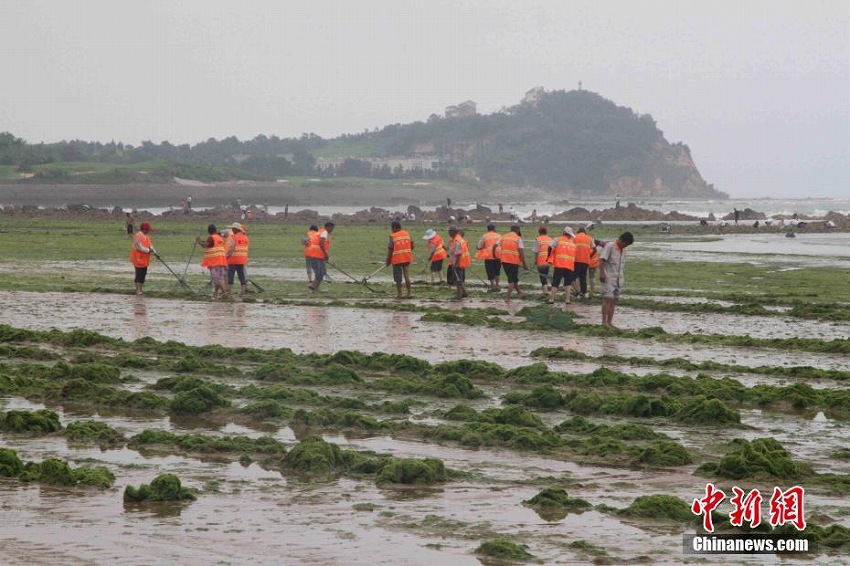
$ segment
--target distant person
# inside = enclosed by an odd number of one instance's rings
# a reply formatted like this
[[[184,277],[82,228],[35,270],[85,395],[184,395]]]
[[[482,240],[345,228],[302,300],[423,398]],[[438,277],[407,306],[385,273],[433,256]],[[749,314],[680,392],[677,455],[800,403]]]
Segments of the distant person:
[[[736,208],[733,209],[734,213],[734,221],[736,226],[738,225],[740,217],[740,211]]]
[[[135,231],[135,217],[130,211],[125,214],[125,224],[126,232],[128,236],[132,237]]]
[[[247,292],[247,279],[245,271],[245,267],[248,262],[249,239],[245,233],[243,225],[235,221],[230,227],[231,235],[226,243],[225,250],[225,255],[227,259],[227,289],[229,293],[232,288],[235,276],[238,276],[241,287],[241,292],[240,294],[244,296]]]
[[[312,285],[314,278],[311,262],[311,257],[323,257],[319,245],[319,231],[317,225],[311,225],[301,241],[303,248],[303,255],[305,259],[306,269],[309,284]]]
[[[760,225],[760,224],[759,220],[755,220],[754,225],[753,223],[753,228],[757,230],[759,229]]]
[[[484,264],[487,278],[490,286],[489,291],[496,292],[500,291],[500,280],[501,262],[498,255],[498,243],[502,236],[495,231],[495,225],[491,223],[486,226],[487,231],[479,240],[477,244],[477,251],[475,255],[476,259],[484,260]]]
[[[604,327],[613,328],[613,318],[616,306],[625,282],[624,272],[625,266],[625,249],[635,241],[631,232],[623,232],[615,242],[608,242],[603,249],[599,256],[600,260],[600,281],[602,285],[602,323]]]
[[[615,209],[619,209],[620,207],[620,195],[616,195],[615,200]]]
[[[187,209],[187,213],[192,211],[192,197],[190,194],[186,199]]]
[[[503,213],[503,204],[504,203],[500,202],[498,204],[498,209],[499,213]]]
[[[537,214],[537,210],[535,209],[533,209],[531,215],[531,221],[536,223],[538,215]]]
[[[391,232],[388,243],[387,254],[385,261],[386,266],[392,265],[393,269],[393,277],[397,290],[396,299],[408,298],[412,298],[409,268],[413,260],[413,251],[414,245],[409,233],[402,229],[400,221],[393,221],[391,224]],[[406,295],[403,298],[402,291],[402,280],[403,278],[406,291]]]
[[[130,260],[135,269],[135,276],[134,280],[136,295],[143,295],[143,287],[150,262],[150,256],[156,252],[148,235],[152,228],[148,222],[141,222],[140,229],[133,237],[133,244],[130,254]]]
[[[448,256],[451,267],[449,268],[453,273],[453,279],[457,292],[453,300],[461,300],[468,296],[465,287],[465,273],[471,262],[467,241],[463,237],[461,231],[455,226],[451,226],[448,231],[449,235]]]
[[[542,293],[547,296],[549,290],[549,271],[550,265],[548,261],[550,246],[552,239],[548,234],[548,230],[546,226],[541,225],[538,230],[538,234],[533,249],[535,256],[535,263],[540,280]]]
[[[430,277],[430,283],[439,285],[443,283],[442,272],[443,263],[447,256],[447,254],[442,237],[431,228],[425,232],[423,239],[427,241],[427,248],[429,252],[429,256],[428,261]]]
[[[286,204],[284,210],[284,219],[286,219],[288,218],[289,210],[289,206],[290,205]]]
[[[829,219],[831,220],[827,220],[825,224],[826,229],[830,231],[834,229],[835,228],[835,224],[833,220]]]
[[[446,198],[447,208],[450,208],[452,203],[452,202],[451,198],[448,197]]]
[[[513,224],[509,232],[501,236],[497,249],[500,259],[502,268],[506,276],[508,283],[505,300],[509,303],[513,291],[516,291],[517,298],[521,298],[523,295],[519,287],[519,269],[520,264],[524,270],[528,270],[524,253],[524,248],[521,231],[521,227],[517,224]]]
[[[214,224],[208,224],[208,236],[205,240],[198,236],[195,241],[206,250],[202,261],[200,265],[209,269],[211,281],[213,285],[212,299],[216,299],[223,298],[226,294],[226,280],[227,260],[225,254],[224,240]]]

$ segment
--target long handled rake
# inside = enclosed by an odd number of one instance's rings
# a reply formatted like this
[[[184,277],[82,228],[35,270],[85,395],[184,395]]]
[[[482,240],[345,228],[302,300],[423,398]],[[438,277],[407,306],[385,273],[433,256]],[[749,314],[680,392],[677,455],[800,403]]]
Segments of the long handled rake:
[[[326,263],[349,278],[353,281],[357,283],[362,284],[369,290],[374,293],[381,293],[381,291],[374,289],[367,284],[363,278],[359,279],[353,276],[339,267],[333,263],[328,260]]]
[[[179,282],[183,288],[191,293],[194,293],[193,289],[188,285],[184,278],[179,275],[166,263],[158,253],[154,251],[153,254]]]

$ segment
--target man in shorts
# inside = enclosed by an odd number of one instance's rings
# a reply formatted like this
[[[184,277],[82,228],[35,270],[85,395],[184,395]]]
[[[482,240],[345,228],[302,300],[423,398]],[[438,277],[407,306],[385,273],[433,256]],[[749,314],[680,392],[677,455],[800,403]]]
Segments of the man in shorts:
[[[502,235],[498,245],[498,252],[500,255],[501,266],[505,273],[508,283],[505,301],[510,302],[512,291],[516,291],[517,297],[521,299],[522,293],[519,287],[519,270],[520,264],[526,272],[528,269],[524,253],[524,246],[521,232],[521,228],[518,224],[514,224],[508,233]]]
[[[625,260],[624,253],[626,248],[634,242],[634,238],[631,232],[623,232],[615,242],[607,242],[599,255],[600,267],[600,280],[602,287],[602,323],[604,327],[614,328],[612,321],[616,305],[625,282],[624,274]]]
[[[391,224],[391,233],[388,244],[388,248],[385,265],[393,265],[393,276],[397,289],[397,299],[407,298],[408,299],[412,298],[411,289],[411,283],[409,271],[409,267],[413,259],[413,242],[408,232],[403,230],[399,221],[393,221]],[[402,297],[402,277],[404,280],[406,291],[406,296]]]

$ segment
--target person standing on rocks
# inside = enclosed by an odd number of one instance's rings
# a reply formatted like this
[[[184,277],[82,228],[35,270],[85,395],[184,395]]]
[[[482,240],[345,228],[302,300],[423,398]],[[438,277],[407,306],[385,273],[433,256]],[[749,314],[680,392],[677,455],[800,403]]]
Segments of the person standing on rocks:
[[[150,262],[150,255],[156,253],[152,245],[151,239],[148,235],[152,228],[148,222],[142,222],[140,229],[133,237],[133,244],[130,254],[130,260],[135,269],[135,276],[134,280],[136,295],[142,295],[147,272]]]
[[[599,255],[600,263],[600,281],[602,285],[602,325],[614,329],[613,322],[614,311],[625,282],[624,274],[625,262],[624,250],[635,241],[631,232],[623,232],[615,242],[608,242]]]
[[[409,268],[413,260],[413,242],[408,232],[402,229],[400,221],[393,221],[391,224],[391,233],[388,244],[388,249],[385,264],[386,266],[393,265],[393,277],[397,290],[397,299],[407,298],[408,299],[412,298]],[[406,290],[406,296],[402,296],[402,279],[403,277]]]

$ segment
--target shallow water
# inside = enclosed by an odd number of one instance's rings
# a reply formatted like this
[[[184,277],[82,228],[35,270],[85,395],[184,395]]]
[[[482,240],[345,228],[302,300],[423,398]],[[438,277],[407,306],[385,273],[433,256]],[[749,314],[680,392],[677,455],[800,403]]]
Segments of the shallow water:
[[[621,508],[642,494],[669,493],[687,500],[700,496],[706,480],[691,475],[695,465],[673,470],[634,470],[585,465],[540,455],[495,449],[474,450],[382,436],[326,434],[325,439],[345,447],[416,458],[441,457],[447,466],[470,474],[467,478],[433,488],[378,488],[373,481],[343,478],[325,482],[309,482],[258,466],[185,457],[147,455],[125,448],[114,450],[68,446],[62,437],[31,437],[1,434],[2,446],[16,449],[24,459],[63,458],[75,465],[104,464],[119,477],[113,490],[56,489],[0,479],[0,563],[250,564],[478,564],[472,552],[484,540],[504,535],[523,542],[546,563],[584,563],[591,559],[567,545],[581,538],[604,548],[614,564],[647,554],[653,564],[682,564],[680,527],[651,528],[593,510],[548,523],[520,504],[549,483],[566,483],[570,495]],[[289,347],[298,352],[351,350],[401,352],[436,362],[461,358],[484,358],[509,368],[532,363],[526,354],[541,345],[562,345],[592,354],[709,360],[746,365],[805,365],[841,369],[850,367],[846,357],[752,349],[705,348],[617,338],[585,338],[564,333],[502,330],[421,322],[421,314],[357,308],[197,302],[120,295],[0,292],[0,322],[31,329],[83,328],[130,340],[146,336],[198,345],[215,343],[263,348]],[[847,463],[832,461],[830,453],[845,445],[844,424],[826,419],[742,410],[743,420],[752,430],[679,427],[668,423],[652,425],[699,452],[733,437],[775,436],[797,457],[813,463],[821,472],[850,473]],[[187,486],[200,490],[198,501],[182,506],[125,508],[120,497],[125,486],[147,483],[163,471],[176,472]],[[71,412],[54,407],[63,422],[95,417],[130,435],[152,427],[184,432],[257,436],[262,433],[233,423],[215,427],[163,417],[146,418]],[[724,329],[725,316],[655,313],[653,323],[674,332],[713,332]],[[787,325],[780,317],[742,317],[740,332],[769,337],[784,337]],[[849,512],[846,499],[813,494],[810,507],[841,518]],[[646,312],[623,308],[617,322],[627,329],[647,326]],[[412,419],[436,424],[433,410],[454,405],[457,400],[430,400]],[[505,387],[483,385],[485,398],[472,404],[479,408],[497,405]],[[18,398],[0,398],[0,410],[44,407]],[[552,361],[552,369],[593,371],[595,364]],[[598,322],[598,304],[570,306],[591,322]],[[838,331],[834,325],[808,322],[807,331],[820,336]],[[296,442],[293,430],[285,426],[271,435],[288,444]],[[571,416],[564,411],[542,415],[550,425]],[[739,561],[756,564],[774,563],[774,556]],[[475,300],[469,303],[478,307],[501,301]],[[551,477],[539,485],[527,485],[529,479]],[[815,563],[830,563],[835,557],[820,557]]]

